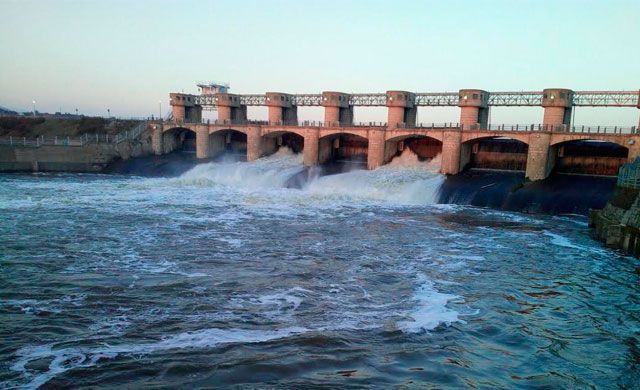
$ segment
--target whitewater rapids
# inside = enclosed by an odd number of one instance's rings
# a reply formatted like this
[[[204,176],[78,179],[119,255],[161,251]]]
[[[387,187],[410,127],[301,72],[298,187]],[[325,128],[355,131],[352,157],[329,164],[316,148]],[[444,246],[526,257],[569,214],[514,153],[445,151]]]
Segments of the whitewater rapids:
[[[358,169],[332,175],[321,176],[318,168],[312,168],[309,173],[309,179],[301,189],[291,189],[285,188],[287,181],[302,170],[302,154],[296,154],[287,148],[280,148],[277,152],[270,156],[251,162],[212,162],[198,165],[174,180],[181,185],[210,186],[225,186],[244,193],[258,193],[263,196],[268,193],[295,198],[303,197],[315,202],[341,202],[349,200],[383,202],[388,204],[409,205],[436,204],[438,189],[444,180],[444,176],[438,173],[440,166],[440,155],[428,162],[419,161],[418,156],[408,148],[386,165],[372,171]]]

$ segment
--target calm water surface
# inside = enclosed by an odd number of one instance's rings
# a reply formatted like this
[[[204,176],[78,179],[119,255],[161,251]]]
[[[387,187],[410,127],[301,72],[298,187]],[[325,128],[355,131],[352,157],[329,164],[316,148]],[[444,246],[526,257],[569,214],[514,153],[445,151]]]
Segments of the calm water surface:
[[[590,238],[584,216],[536,216],[433,203],[442,178],[421,164],[394,164],[372,172],[360,171],[318,178],[302,189],[284,189],[284,182],[300,168],[301,158],[283,153],[254,163],[203,163],[177,179],[95,175],[0,175],[0,388],[117,387],[344,388],[640,388],[640,298],[638,261],[602,247]]]

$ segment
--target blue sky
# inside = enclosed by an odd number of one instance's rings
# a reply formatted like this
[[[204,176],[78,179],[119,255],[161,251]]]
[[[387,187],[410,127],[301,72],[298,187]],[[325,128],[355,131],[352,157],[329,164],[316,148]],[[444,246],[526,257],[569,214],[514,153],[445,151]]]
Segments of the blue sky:
[[[479,88],[489,90],[539,90],[550,87],[563,87],[578,90],[640,90],[640,22],[640,1],[513,1],[238,1],[0,1],[3,22],[0,26],[0,105],[26,111],[34,98],[40,111],[74,111],[75,107],[86,114],[105,114],[108,107],[114,115],[139,116],[157,113],[159,100],[168,108],[168,91],[196,92],[195,81],[212,79],[230,82],[234,93],[260,93],[273,90],[295,93],[335,90],[350,92],[383,92],[391,88],[413,91],[455,91],[461,88]],[[636,125],[640,114],[638,109],[577,109],[577,124],[603,124]],[[541,108],[495,109],[491,112],[493,123],[539,123],[542,113]],[[457,109],[420,109],[420,121],[457,121]],[[356,109],[357,120],[384,120],[385,109]],[[301,109],[301,119],[320,119],[320,109]],[[252,108],[249,113],[255,117],[264,116],[264,110]]]

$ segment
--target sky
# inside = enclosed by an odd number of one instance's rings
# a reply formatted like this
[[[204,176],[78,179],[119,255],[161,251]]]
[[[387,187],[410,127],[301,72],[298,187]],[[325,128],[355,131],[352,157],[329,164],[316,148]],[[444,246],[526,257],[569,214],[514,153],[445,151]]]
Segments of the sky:
[[[144,116],[168,111],[169,91],[197,93],[196,81],[216,80],[230,83],[232,93],[263,93],[270,90],[294,93],[318,93],[329,90],[358,93],[403,90],[418,92],[438,92],[472,88],[497,91],[539,90],[556,87],[577,90],[640,90],[640,0],[574,1],[564,0],[454,1],[299,0],[213,1],[122,1],[0,0],[0,106],[21,111],[31,110],[33,99],[38,111],[49,112],[59,111],[101,115]],[[640,110],[632,108],[595,109],[577,108],[574,124],[637,126]],[[492,123],[540,123],[542,108],[492,108]],[[457,122],[458,108],[424,108],[418,112],[420,122]],[[385,108],[356,108],[356,120],[386,120]],[[299,119],[317,120],[322,117],[321,108],[300,108]],[[249,116],[261,120],[267,115],[264,108],[249,108]]]

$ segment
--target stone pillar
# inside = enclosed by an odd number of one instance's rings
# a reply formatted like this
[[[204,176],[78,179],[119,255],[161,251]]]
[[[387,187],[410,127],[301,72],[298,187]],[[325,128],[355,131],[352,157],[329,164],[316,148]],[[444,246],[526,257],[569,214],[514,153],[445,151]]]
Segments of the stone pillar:
[[[189,111],[194,105],[195,98],[193,95],[178,93],[170,93],[170,104],[172,108],[172,112],[174,120],[178,122],[187,122],[190,118]]]
[[[324,120],[325,126],[337,126],[339,125],[340,109],[339,107],[335,106],[325,106],[324,116]]]
[[[218,113],[218,121],[221,123],[239,123],[246,122],[247,119],[246,114],[246,105],[241,105],[240,96],[234,94],[224,93],[216,93],[214,99]]]
[[[319,160],[319,130],[314,128],[306,129],[306,133],[304,139],[304,143],[303,156],[304,166],[308,167],[313,166],[318,164]]]
[[[268,106],[268,121],[270,125],[278,124],[282,124],[283,122],[282,107],[278,106]]]
[[[293,95],[277,92],[266,92],[266,103],[268,107],[269,117],[269,125],[292,123],[290,124],[297,123],[297,108],[293,103]]]
[[[547,89],[543,90],[542,107],[544,107],[544,113],[543,122],[544,128],[550,131],[557,131],[562,130],[570,126],[573,101],[573,91],[568,89],[559,89]]]
[[[209,142],[210,138],[209,131],[209,125],[197,125],[196,128],[196,157],[199,159],[205,159],[210,158],[210,147]]]
[[[485,91],[476,89],[463,89],[459,91],[459,101],[458,105],[461,109],[460,114],[460,125],[463,130],[469,130],[481,128],[486,129],[488,122],[488,107],[489,93]]]
[[[163,124],[153,124],[152,127],[152,150],[155,155],[163,155]]]
[[[198,105],[194,105],[190,107],[185,107],[185,114],[186,120],[190,123],[201,123],[202,121],[202,106]]]
[[[386,96],[388,111],[388,119],[387,124],[388,128],[407,127],[415,127],[416,121],[417,108],[415,105],[415,94],[404,91],[387,91]]]
[[[368,169],[371,170],[378,168],[384,164],[385,150],[385,131],[380,129],[373,129],[373,128],[368,131]]]
[[[262,155],[262,138],[261,134],[260,127],[247,127],[247,161],[253,161],[259,159]]]
[[[180,122],[185,122],[198,123],[202,121],[202,106],[196,104],[196,96],[194,95],[178,93],[170,93],[170,104],[172,107],[173,116],[175,121]]]
[[[344,93],[331,91],[322,92],[322,99],[321,103],[325,110],[325,117],[324,121],[326,126],[336,126],[340,124],[351,125],[353,116],[353,107],[349,105],[349,95]]]
[[[326,162],[332,157],[335,139],[328,137],[323,138],[319,139],[318,146],[318,162],[321,164]]]
[[[640,134],[640,119],[639,117],[638,125],[636,129],[636,132]],[[638,100],[637,104],[637,108],[640,109],[640,90],[639,92]]]
[[[631,138],[627,140],[628,154],[628,162],[633,162],[636,158],[640,157],[640,137],[634,137],[636,138]]]
[[[552,154],[554,149],[550,147],[551,133],[547,131],[543,131],[541,132],[532,132],[529,137],[528,153],[525,178],[531,181],[543,180],[550,174],[555,164],[555,155]]]
[[[461,169],[461,152],[462,134],[461,130],[448,130],[443,133],[442,153],[441,160],[441,167],[440,171],[442,174],[451,175],[459,173]]]
[[[184,122],[186,113],[185,112],[185,107],[182,105],[172,105],[172,115],[174,120],[178,122]]]
[[[218,114],[217,123],[231,123],[231,106],[217,105],[216,108]]]

